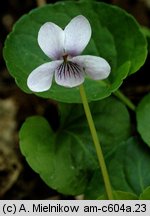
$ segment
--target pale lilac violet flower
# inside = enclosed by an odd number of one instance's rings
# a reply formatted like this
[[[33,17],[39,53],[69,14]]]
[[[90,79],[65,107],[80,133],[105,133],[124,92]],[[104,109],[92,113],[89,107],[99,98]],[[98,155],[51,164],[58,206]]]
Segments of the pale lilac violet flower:
[[[67,87],[73,87],[78,86],[83,83],[86,75],[95,80],[99,80],[107,78],[110,72],[110,67],[107,61],[103,58],[95,56],[87,55],[80,56],[81,52],[85,49],[91,37],[91,27],[89,22],[84,16],[80,15],[72,19],[67,26],[63,30],[55,24],[51,22],[47,22],[43,25],[41,27],[38,33],[38,43],[43,52],[53,61],[42,64],[31,72],[27,80],[27,84],[30,89],[35,92],[42,92],[47,90],[51,87],[52,83],[53,75],[55,75],[55,79],[56,83],[62,86]]]

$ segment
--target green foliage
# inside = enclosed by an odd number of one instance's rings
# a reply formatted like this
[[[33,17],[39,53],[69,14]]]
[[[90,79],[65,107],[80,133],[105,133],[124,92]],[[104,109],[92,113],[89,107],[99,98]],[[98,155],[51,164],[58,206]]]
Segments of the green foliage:
[[[107,164],[111,181],[113,189],[119,191],[117,190],[124,192],[129,192],[137,195],[138,196],[142,196],[140,195],[150,184],[150,150],[145,146],[136,139],[135,138],[131,138],[127,141],[122,143],[113,154],[107,160]],[[102,195],[103,195],[104,191],[104,189],[103,182],[100,186],[98,179],[102,178],[101,177],[98,169],[94,174],[89,185],[88,186],[86,192],[86,198],[89,199],[96,199]]]
[[[129,192],[119,191],[113,191],[113,194],[114,200],[136,200],[139,198],[134,194]],[[107,200],[107,198],[106,194],[105,194],[101,196],[97,199],[100,200]]]
[[[110,63],[112,71],[108,79],[104,81],[94,81],[87,78],[85,82],[85,87],[89,101],[93,101],[101,99],[108,96],[119,87],[126,76],[135,72],[142,66],[145,60],[147,53],[146,41],[140,30],[140,28],[136,21],[128,14],[123,10],[117,7],[116,7],[102,3],[68,2],[58,2],[57,4],[49,5],[37,9],[22,17],[15,25],[12,33],[8,37],[5,44],[4,55],[8,68],[11,74],[15,79],[18,86],[27,93],[31,93],[27,86],[26,80],[31,71],[43,63],[50,61],[38,46],[37,39],[38,32],[41,25],[48,21],[53,22],[64,28],[71,19],[77,15],[81,14],[87,17],[91,23],[92,31],[92,38],[89,44],[83,54],[89,54],[103,57]],[[36,95],[47,98],[52,98],[62,102],[75,103],[81,102],[78,88],[69,89],[57,85],[53,83],[52,88],[46,92],[38,93]]]
[[[139,104],[136,111],[137,123],[137,128],[143,140],[150,146],[150,94],[149,94],[145,96]]]
[[[132,192],[138,195],[149,185],[150,185],[150,171],[149,173],[150,167],[150,156],[149,158],[150,153],[149,149],[148,149],[140,143],[137,139],[131,138],[117,149],[114,156],[111,161],[109,166],[109,170],[111,173],[111,180],[113,183],[113,188],[118,190],[122,190]]]
[[[148,44],[148,50],[150,53],[150,29],[146,27],[142,27],[142,31],[144,34],[147,40]]]
[[[150,186],[146,188],[143,192],[142,194],[141,192],[139,199],[142,200],[150,200]]]
[[[26,158],[31,167],[34,169],[49,186],[65,194],[78,194],[83,193],[92,174],[98,167],[97,157],[96,156],[95,151],[87,123],[82,106],[78,104],[74,105],[70,105],[60,104],[60,129],[55,133],[52,131],[48,123],[44,118],[37,116],[28,118],[23,125],[20,132],[20,145],[22,153]],[[122,140],[126,140],[129,136],[129,130],[130,124],[128,112],[123,104],[112,98],[108,98],[99,102],[94,102],[90,104],[94,120],[99,134],[102,134],[101,139],[105,154],[108,155],[113,151]],[[115,125],[113,125],[113,121],[117,121]]]

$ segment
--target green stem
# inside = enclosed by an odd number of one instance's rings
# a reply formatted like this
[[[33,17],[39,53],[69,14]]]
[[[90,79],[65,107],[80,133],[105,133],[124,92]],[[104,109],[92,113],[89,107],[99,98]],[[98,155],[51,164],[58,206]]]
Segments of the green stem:
[[[91,133],[92,137],[95,147],[98,159],[102,174],[104,182],[107,195],[109,200],[113,200],[113,197],[112,190],[111,186],[107,169],[104,158],[102,150],[98,137],[94,123],[89,106],[87,99],[86,93],[83,85],[79,85],[81,86],[79,88],[82,101],[86,116]]]
[[[113,93],[116,97],[117,97],[125,104],[133,111],[135,111],[136,107],[130,100],[131,99],[129,99],[119,90],[117,90],[117,91]]]

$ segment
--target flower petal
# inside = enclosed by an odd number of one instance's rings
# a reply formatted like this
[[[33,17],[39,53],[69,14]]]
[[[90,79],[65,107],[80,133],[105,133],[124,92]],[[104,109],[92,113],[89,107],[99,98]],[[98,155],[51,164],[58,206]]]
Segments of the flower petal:
[[[62,86],[67,87],[74,87],[79,85],[84,82],[84,73],[81,67],[75,63],[69,62],[64,62],[56,69],[55,74],[55,79],[56,83]]]
[[[91,27],[89,22],[84,16],[80,15],[71,20],[69,24],[68,24],[64,30],[65,36],[65,40],[64,44],[65,52],[72,56],[75,56],[80,54],[84,49],[87,45],[91,37]]]
[[[95,56],[86,55],[84,56],[79,56],[72,58],[72,62],[74,62],[78,64],[82,67],[83,67],[86,73],[90,77],[95,80],[101,80],[107,78],[109,76],[111,69],[111,68],[108,62],[103,58]]]
[[[49,22],[48,22],[41,26],[41,27],[38,34],[38,42],[40,47],[47,56],[54,60],[59,60],[62,55],[64,52],[64,32],[60,27],[53,23]]]
[[[36,92],[42,92],[47,90],[51,87],[53,75],[56,68],[60,65],[62,61],[52,61],[54,62],[45,63],[41,65],[32,71],[28,77],[27,82],[28,87],[33,91]]]

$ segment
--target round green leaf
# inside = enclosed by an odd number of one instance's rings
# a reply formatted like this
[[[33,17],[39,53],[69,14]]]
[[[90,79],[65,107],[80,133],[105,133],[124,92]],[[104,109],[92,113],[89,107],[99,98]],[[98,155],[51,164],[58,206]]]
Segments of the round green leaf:
[[[45,119],[41,117],[31,117],[26,120],[20,131],[20,145],[22,153],[30,165],[41,177],[49,186],[65,194],[79,194],[83,193],[88,182],[94,170],[99,167],[93,143],[83,109],[82,105],[78,104],[71,105],[61,104],[59,105],[60,115],[60,125],[58,132],[54,133]],[[105,155],[110,154],[117,146],[121,141],[126,139],[129,135],[129,129],[130,125],[129,116],[126,107],[115,99],[113,98],[107,98],[107,99],[90,104],[93,116],[96,126],[103,148]]]
[[[113,97],[109,97],[100,101],[90,103],[90,107],[96,128],[105,156],[109,155],[110,153],[114,151],[120,142],[124,141],[130,137],[130,119],[128,111],[124,104],[123,104]],[[62,122],[63,128],[67,127],[67,129],[69,124],[69,130],[70,130],[80,138],[81,138],[84,143],[93,143],[85,115],[82,105],[79,104],[73,105],[60,104],[60,109],[62,114],[63,113],[61,117],[63,118]],[[81,130],[82,127],[85,130]]]
[[[146,41],[136,21],[131,16],[121,9],[104,3],[66,2],[58,2],[60,3],[45,6],[34,10],[20,19],[15,25],[12,33],[8,37],[5,44],[4,52],[4,56],[8,68],[11,74],[15,79],[20,88],[27,93],[31,93],[27,86],[27,78],[31,71],[43,63],[51,61],[42,51],[38,46],[37,39],[38,32],[41,25],[48,21],[53,22],[63,28],[65,27],[72,18],[80,14],[84,15],[90,21],[92,29],[92,37],[90,42],[82,54],[84,54],[100,56],[106,59],[111,65],[111,75],[104,81],[94,81],[87,78],[86,77],[85,86],[89,101],[98,100],[108,96],[120,86],[124,78],[129,74],[136,72],[144,62],[147,54]],[[54,82],[50,90],[41,93],[37,93],[38,96],[55,99],[64,102],[81,102],[78,88],[74,88],[72,89],[59,86]]]
[[[145,96],[139,104],[136,111],[137,125],[138,132],[139,132],[142,138],[148,145],[149,147],[150,145],[150,94],[149,94]]]
[[[20,134],[20,146],[22,153],[26,158],[26,159],[30,165],[41,177],[49,186],[64,194],[69,194],[74,195],[79,194],[83,192],[88,178],[88,173],[86,172],[86,168],[88,165],[88,163],[85,166],[85,161],[88,162],[86,156],[82,150],[77,148],[80,148],[79,144],[75,145],[75,141],[72,136],[66,136],[62,134],[57,135],[53,133],[48,123],[44,118],[38,116],[29,118],[28,118],[21,129]]]

